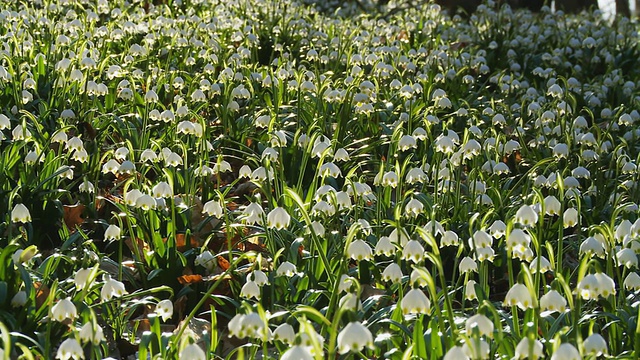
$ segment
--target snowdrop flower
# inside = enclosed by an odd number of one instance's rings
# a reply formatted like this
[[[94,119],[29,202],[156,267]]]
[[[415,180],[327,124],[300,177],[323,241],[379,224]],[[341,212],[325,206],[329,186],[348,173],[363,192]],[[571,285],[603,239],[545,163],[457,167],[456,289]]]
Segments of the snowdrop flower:
[[[15,205],[11,213],[11,221],[14,223],[28,223],[32,221],[30,213],[28,209],[24,204],[20,203]]]
[[[369,329],[359,322],[350,322],[338,335],[337,339],[338,347],[338,351],[340,354],[344,354],[348,352],[359,352],[365,347],[372,349],[374,348],[373,337]]]
[[[561,344],[553,354],[550,360],[581,360],[582,358],[580,354],[576,348],[571,344],[565,343]]]
[[[13,296],[10,303],[13,308],[22,307],[26,304],[28,300],[26,291],[22,290],[20,290]]]
[[[401,301],[400,305],[404,315],[413,314],[427,314],[430,312],[430,308],[431,302],[427,297],[422,290],[418,289],[410,289],[405,295]]]
[[[50,313],[51,318],[56,321],[62,322],[68,319],[72,321],[77,317],[77,310],[75,306],[70,297],[61,300],[52,306]]]
[[[202,360],[206,360],[207,358],[206,354],[198,345],[194,344],[188,344],[180,353],[179,359]]]
[[[84,359],[84,352],[81,346],[78,341],[73,338],[69,338],[62,342],[56,354],[56,359],[65,360],[73,359],[75,360]]]
[[[277,207],[268,213],[267,218],[267,226],[270,228],[274,228],[280,230],[284,229],[288,227],[291,219],[290,216],[285,209],[280,207]]]

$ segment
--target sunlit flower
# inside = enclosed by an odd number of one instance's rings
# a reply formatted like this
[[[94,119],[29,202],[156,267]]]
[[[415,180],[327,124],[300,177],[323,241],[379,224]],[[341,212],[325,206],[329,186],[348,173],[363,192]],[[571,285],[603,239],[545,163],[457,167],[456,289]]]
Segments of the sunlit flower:
[[[268,213],[267,218],[267,226],[270,228],[274,228],[280,230],[288,227],[290,222],[291,218],[285,209],[280,207],[277,207]]]
[[[396,248],[389,237],[383,236],[378,241],[375,247],[374,251],[375,255],[379,255],[390,256],[394,254],[396,250]]]
[[[61,343],[56,354],[56,359],[65,360],[73,359],[76,360],[83,359],[85,358],[83,349],[76,339],[72,338],[68,338]]]
[[[28,223],[32,221],[30,213],[28,209],[24,204],[20,203],[15,205],[11,213],[11,221],[14,223]]]
[[[581,244],[579,250],[579,254],[595,255],[602,258],[605,254],[605,249],[602,243],[598,241],[595,237],[587,237]]]
[[[246,207],[243,213],[243,218],[247,224],[262,224],[264,214],[264,210],[262,208],[258,203],[252,202]]]
[[[462,274],[469,272],[476,272],[478,271],[478,267],[476,262],[471,258],[467,256],[465,256],[460,262],[458,266],[459,268],[459,272]]]
[[[79,335],[81,342],[86,343],[100,344],[105,339],[103,330],[100,326],[96,324],[94,329],[94,324],[91,322],[86,322],[79,331]]]
[[[635,291],[640,290],[640,276],[635,272],[630,272],[626,277],[623,283],[623,284],[627,290],[633,290]]]
[[[425,251],[424,247],[416,240],[410,240],[404,245],[402,253],[402,258],[406,260],[410,260],[415,263],[417,263],[423,260]]]
[[[223,216],[224,210],[219,201],[217,200],[210,200],[203,205],[203,208],[202,213],[209,215],[207,216],[212,216],[217,218],[221,218]]]
[[[114,297],[120,297],[125,294],[128,294],[123,283],[112,278],[108,275],[104,275],[104,279],[105,283],[103,285],[101,291],[101,297],[102,301],[107,301]]]
[[[551,360],[581,360],[582,358],[580,354],[576,348],[572,344],[566,343],[562,343],[552,355]]]
[[[635,251],[629,248],[624,248],[616,253],[616,257],[619,266],[624,266],[628,268],[638,268],[638,259]]]
[[[254,281],[247,281],[243,286],[241,289],[240,294],[241,297],[249,299],[253,297],[257,300],[260,300],[261,295],[260,293],[260,289],[256,282]]]
[[[56,321],[62,322],[68,319],[73,321],[77,316],[77,310],[75,306],[70,297],[65,298],[67,299],[62,299],[52,306],[50,313],[51,318]]]
[[[350,243],[346,251],[347,255],[354,260],[359,260],[357,261],[366,260],[371,260],[373,256],[373,252],[370,246],[364,240],[356,239]]]
[[[579,215],[578,211],[574,208],[570,208],[566,209],[563,215],[563,223],[565,228],[568,228],[573,227],[577,225],[579,221]]]
[[[276,273],[277,276],[285,276],[290,277],[296,274],[297,270],[295,265],[290,262],[286,261],[282,263],[281,263],[279,267],[277,268]]]
[[[597,333],[593,333],[584,340],[583,344],[584,354],[591,354],[598,357],[604,354],[608,354],[608,349],[607,342],[601,335]]]
[[[476,314],[468,318],[465,324],[465,328],[467,335],[473,334],[475,328],[478,330],[480,336],[493,337],[494,325],[490,319],[484,315],[480,314]]]
[[[405,209],[405,213],[409,215],[409,216],[416,217],[423,212],[424,205],[420,201],[415,198],[413,198],[406,204]]]
[[[538,220],[538,213],[534,210],[532,206],[526,205],[522,205],[516,213],[515,217],[515,221],[520,224],[526,227],[530,227],[536,224]]]
[[[282,356],[280,360],[313,360],[314,358],[310,352],[307,347],[296,345],[288,349]]]
[[[533,301],[530,293],[528,289],[524,284],[516,283],[509,290],[506,295],[504,302],[504,306],[518,306],[520,309],[525,310],[533,306]]]
[[[179,359],[201,360],[206,360],[207,358],[206,353],[196,344],[190,344],[186,346],[185,346],[183,350],[180,353]]]
[[[540,307],[542,311],[557,312],[562,312],[566,311],[567,305],[567,301],[557,290],[551,290],[540,298]]]
[[[428,314],[430,311],[431,302],[429,300],[422,290],[418,289],[410,289],[404,296],[400,304],[402,311],[404,315],[413,314]]]
[[[372,335],[368,328],[363,325],[359,322],[350,322],[338,335],[337,339],[338,347],[338,351],[340,354],[344,354],[348,352],[356,352],[360,351],[365,347],[372,349],[374,347]]]
[[[516,347],[515,352],[515,359],[523,359],[527,358],[533,360],[541,358],[544,356],[543,351],[543,344],[539,340],[535,339],[531,339],[527,337],[523,337],[520,341]]]
[[[477,299],[476,286],[477,282],[474,280],[469,280],[465,285],[465,299],[470,300],[472,300]]]
[[[473,359],[489,359],[490,349],[489,345],[485,339],[469,339],[462,345],[462,349],[464,353],[468,358]]]

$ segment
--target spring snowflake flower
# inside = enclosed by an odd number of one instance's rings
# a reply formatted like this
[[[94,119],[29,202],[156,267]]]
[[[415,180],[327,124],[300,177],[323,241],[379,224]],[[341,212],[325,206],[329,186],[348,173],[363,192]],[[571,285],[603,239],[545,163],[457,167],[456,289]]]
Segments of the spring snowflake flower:
[[[295,332],[293,326],[287,323],[283,323],[276,328],[273,332],[273,339],[277,341],[281,341],[287,344],[292,345],[295,340]]]
[[[470,336],[473,332],[475,328],[477,328],[480,336],[486,336],[490,338],[493,338],[494,324],[490,319],[484,315],[480,314],[476,314],[468,318],[465,324],[466,335]]]
[[[86,343],[91,343],[95,345],[99,344],[105,339],[103,330],[100,326],[96,324],[94,330],[94,326],[92,322],[87,322],[80,328],[79,335],[81,342]]]
[[[224,212],[223,208],[218,200],[210,200],[203,205],[203,208],[202,213],[216,218],[220,218],[222,217]]]
[[[516,347],[515,352],[515,359],[526,359],[536,360],[544,356],[543,350],[543,344],[539,340],[535,339],[531,339],[527,337],[523,337]]]
[[[520,224],[526,227],[530,227],[535,225],[538,220],[538,215],[532,206],[526,205],[522,205],[516,213],[515,217],[515,221]]]
[[[90,276],[93,270],[91,268],[87,269],[84,269],[84,268],[77,271],[75,276],[74,277],[74,283],[76,287],[77,291],[85,288],[89,286],[93,280],[94,279],[90,279]]]
[[[561,204],[559,200],[554,196],[550,195],[544,198],[544,204],[545,214],[553,216],[554,215],[558,215],[561,209]]]
[[[32,219],[30,213],[28,209],[24,204],[20,203],[16,204],[11,212],[11,221],[14,223],[28,223],[32,221]]]
[[[78,341],[73,338],[69,338],[62,342],[56,354],[56,359],[65,360],[73,359],[76,360],[83,359],[85,358],[83,349],[82,348]]]
[[[473,359],[489,359],[490,348],[489,345],[485,339],[471,339],[462,344],[462,349],[468,358]]]
[[[267,226],[270,228],[274,228],[280,230],[287,228],[289,225],[291,218],[285,209],[280,207],[278,207],[269,212],[267,216]]]
[[[539,271],[542,273],[544,273],[551,270],[551,265],[550,261],[543,256],[539,257],[535,257],[531,262],[529,266],[530,271],[534,274],[537,270],[538,262],[540,262],[540,266]]]
[[[553,354],[550,360],[581,360],[582,358],[578,350],[573,345],[568,343],[563,343],[565,344],[561,344]]]
[[[241,297],[249,299],[253,297],[257,300],[260,300],[261,295],[260,293],[260,289],[256,282],[254,281],[247,281],[243,286],[241,289],[240,294]]]
[[[397,187],[399,179],[397,174],[393,171],[390,171],[383,174],[382,178],[381,185],[386,187],[387,186],[391,186],[389,187],[395,188]]]
[[[374,251],[375,255],[379,255],[390,256],[394,254],[396,250],[396,248],[389,237],[383,236],[378,241],[375,247]]]
[[[405,182],[408,184],[422,183],[426,181],[428,178],[424,171],[420,168],[411,168],[407,173],[405,177]]]
[[[394,283],[400,283],[401,280],[404,275],[403,274],[401,269],[399,265],[395,263],[391,263],[384,269],[381,275],[382,280],[384,281],[388,281]]]
[[[459,239],[458,235],[454,231],[448,230],[443,233],[443,234],[440,241],[441,242],[441,246],[457,246],[459,243]]]
[[[423,246],[419,242],[415,240],[410,240],[404,245],[402,253],[402,259],[406,260],[410,260],[414,263],[418,263],[424,259],[425,250]]]
[[[465,299],[470,300],[472,300],[477,299],[477,295],[475,287],[477,283],[475,280],[470,280],[466,283],[465,288]]]
[[[206,354],[198,345],[194,344],[188,344],[180,353],[179,359],[202,360],[206,360],[207,358]]]
[[[411,217],[416,217],[423,212],[424,206],[420,201],[415,198],[413,198],[406,204],[405,209],[405,214],[406,214]]]
[[[530,293],[528,288],[523,284],[516,283],[507,293],[503,304],[505,307],[510,306],[518,306],[520,309],[525,310],[533,306],[533,301]]]
[[[443,358],[443,360],[469,360],[470,358],[465,352],[462,346],[455,346],[450,349],[447,352]]]
[[[70,297],[65,298],[67,299],[62,299],[54,305],[52,307],[50,311],[50,315],[53,320],[60,322],[62,322],[68,319],[72,321],[77,317],[77,310],[75,306]]]
[[[410,149],[414,149],[418,147],[417,146],[416,140],[413,136],[409,135],[403,135],[398,141],[398,149],[401,151],[406,151]]]
[[[337,339],[338,347],[338,351],[340,354],[344,354],[348,352],[359,352],[365,347],[372,349],[374,348],[373,337],[369,329],[359,322],[350,322],[338,335]]]
[[[592,236],[585,239],[581,244],[578,252],[582,255],[592,256],[595,255],[599,257],[604,257],[605,253],[605,249],[602,243]]]
[[[630,272],[626,277],[623,283],[623,284],[627,290],[633,290],[635,291],[640,290],[640,276],[635,272]]]
[[[297,345],[290,348],[282,355],[281,360],[313,360],[314,358],[310,352],[307,347]]]
[[[578,211],[574,208],[569,208],[567,209],[566,209],[563,215],[563,224],[565,228],[568,228],[576,226],[579,222],[579,215]]]
[[[253,202],[248,205],[245,209],[243,213],[243,218],[247,224],[262,224],[264,214],[264,210],[262,208],[258,203]]]
[[[102,301],[107,301],[114,297],[120,297],[125,294],[128,294],[123,283],[112,278],[108,275],[104,275],[104,283],[101,290],[101,297]]]
[[[619,266],[624,266],[628,268],[638,268],[638,260],[637,255],[635,251],[629,248],[625,248],[617,252],[616,257]]]
[[[156,304],[155,313],[162,318],[163,321],[167,321],[169,319],[173,316],[174,309],[173,304],[171,300],[165,299],[166,300],[162,300]]]
[[[173,190],[169,184],[169,183],[162,181],[155,185],[152,190],[153,197],[158,198],[168,198],[173,196]]]
[[[16,293],[12,298],[10,303],[13,308],[23,307],[27,302],[28,300],[26,291],[22,290]]]
[[[347,254],[351,259],[360,261],[365,260],[371,260],[373,257],[373,252],[370,246],[363,240],[359,239],[352,241],[349,245],[347,249]]]
[[[608,349],[607,342],[601,335],[597,333],[593,333],[585,339],[584,338],[583,347],[585,355],[587,354],[591,354],[598,357],[604,354],[608,354]]]
[[[286,261],[285,261],[277,268],[276,273],[277,276],[284,276],[291,277],[297,273],[297,271],[296,267],[293,263]]]
[[[467,256],[465,256],[460,262],[458,268],[459,266],[459,272],[462,274],[470,272],[476,272],[478,271],[478,267],[476,262],[471,258]]]
[[[413,314],[428,314],[430,311],[431,302],[427,297],[422,290],[418,289],[410,289],[405,295],[401,301],[400,305],[404,315]]]

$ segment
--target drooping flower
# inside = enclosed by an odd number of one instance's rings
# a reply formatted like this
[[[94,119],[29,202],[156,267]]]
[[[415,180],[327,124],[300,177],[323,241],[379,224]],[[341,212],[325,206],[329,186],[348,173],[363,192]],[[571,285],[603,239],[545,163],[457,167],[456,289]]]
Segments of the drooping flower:
[[[206,360],[207,358],[206,354],[198,345],[194,344],[188,344],[180,353],[179,359],[202,360]]]
[[[469,336],[473,333],[474,329],[477,328],[480,336],[493,337],[494,325],[492,321],[489,318],[482,314],[477,314],[468,318],[465,324],[465,328],[466,332]]]
[[[105,282],[101,290],[101,295],[102,301],[107,301],[114,297],[120,297],[127,293],[127,292],[123,283],[112,278],[108,275],[104,275],[104,280]]]
[[[598,357],[604,354],[608,354],[608,349],[607,342],[601,335],[597,333],[593,333],[584,340],[583,345],[585,355],[590,354]]]
[[[162,300],[156,304],[155,313],[162,318],[163,321],[167,321],[169,319],[173,316],[174,308],[173,304],[171,300],[165,299],[166,300]]]
[[[578,350],[572,344],[568,343],[562,343],[552,355],[551,360],[581,360],[582,358]]]
[[[551,290],[540,298],[540,307],[542,311],[557,312],[562,312],[566,311],[567,305],[567,301],[557,290]]]
[[[524,284],[516,283],[512,287],[507,293],[504,302],[504,306],[515,306],[517,305],[520,309],[525,310],[533,306],[533,301],[530,293],[528,289]]]
[[[268,213],[267,218],[267,226],[270,228],[274,228],[280,230],[288,227],[290,222],[291,217],[290,216],[285,209],[280,207],[277,207]]]
[[[338,345],[338,351],[340,354],[344,354],[348,352],[356,352],[361,351],[364,347],[373,348],[373,338],[369,329],[359,322],[350,322],[338,335],[337,339]]]
[[[95,324],[95,328],[93,322],[86,322],[79,331],[79,335],[81,342],[86,343],[100,344],[105,339],[103,329],[99,325]]]
[[[30,213],[28,209],[24,204],[20,203],[15,205],[11,213],[11,221],[14,223],[27,223],[32,221],[32,219]]]
[[[356,239],[350,243],[346,251],[348,256],[354,260],[359,260],[357,261],[366,260],[371,260],[373,256],[373,252],[370,246],[364,240]]]
[[[73,338],[69,338],[62,342],[56,354],[56,359],[65,360],[73,359],[76,360],[83,359],[85,358],[83,349],[76,339]]]
[[[527,337],[523,337],[516,347],[515,352],[515,359],[528,359],[535,360],[543,357],[543,344],[539,340],[535,339],[531,339]]]
[[[51,309],[50,315],[55,321],[62,322],[68,319],[73,321],[77,316],[77,310],[75,306],[70,297],[65,298],[67,299],[62,299],[54,305]]]
[[[422,290],[418,289],[411,289],[406,293],[401,302],[400,306],[404,315],[413,314],[426,314],[430,312],[431,301],[427,297]]]

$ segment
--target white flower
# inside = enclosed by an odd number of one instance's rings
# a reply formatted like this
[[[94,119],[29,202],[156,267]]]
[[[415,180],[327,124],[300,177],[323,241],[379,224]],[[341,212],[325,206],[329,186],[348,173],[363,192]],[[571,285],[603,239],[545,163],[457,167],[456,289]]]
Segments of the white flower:
[[[260,293],[260,289],[256,282],[254,281],[247,281],[242,287],[240,292],[240,296],[248,299],[253,297],[257,300],[260,300],[261,295]]]
[[[444,360],[469,360],[470,358],[465,352],[461,346],[454,346],[446,353],[443,359]]]
[[[590,256],[595,255],[601,257],[603,257],[605,253],[605,249],[602,243],[598,241],[595,237],[588,237],[580,244],[579,252],[581,255],[586,254]]]
[[[390,171],[383,174],[381,185],[387,187],[385,186],[389,186],[393,188],[396,188],[398,184],[399,179],[397,174],[393,171]]]
[[[417,146],[416,140],[413,136],[409,135],[404,135],[399,139],[398,144],[398,149],[401,151],[406,151],[410,149],[414,149],[418,147]]]
[[[629,248],[625,248],[617,252],[616,256],[619,266],[625,266],[628,268],[633,268],[631,267],[638,268],[638,259],[635,251]]]
[[[469,280],[465,286],[465,299],[470,300],[477,299],[477,295],[476,291],[475,286],[478,283],[474,280]]]
[[[471,258],[467,256],[465,256],[460,262],[458,266],[459,268],[459,272],[462,274],[469,272],[476,272],[478,271],[478,267],[476,262]]]
[[[56,354],[56,359],[65,360],[73,359],[76,360],[80,359],[84,359],[84,352],[81,346],[78,341],[73,338],[69,338],[62,342]]]
[[[400,283],[401,279],[402,279],[403,275],[402,271],[399,265],[395,263],[391,263],[384,269],[381,275],[382,280],[387,281],[389,281],[393,283]]]
[[[520,224],[526,227],[530,227],[535,225],[538,220],[538,215],[532,206],[526,205],[522,205],[516,213],[515,217],[515,221]]]
[[[67,299],[63,299],[56,303],[51,309],[50,315],[55,321],[62,322],[68,319],[73,321],[77,316],[77,311],[75,306],[70,297],[65,298]]]
[[[632,272],[628,274],[623,283],[626,289],[629,290],[633,289],[635,291],[640,290],[640,277],[636,272]]]
[[[561,209],[561,204],[559,200],[554,196],[550,195],[544,198],[544,202],[545,214],[550,215],[558,215]]]
[[[290,345],[294,343],[295,337],[294,327],[287,323],[283,323],[276,328],[273,332],[273,339],[284,342]]]
[[[206,360],[207,358],[206,354],[198,345],[194,344],[188,344],[180,353],[179,359],[200,360]]]
[[[291,262],[285,261],[277,268],[276,273],[277,276],[285,276],[290,277],[296,274],[297,270],[295,265]]]
[[[504,302],[504,306],[515,306],[517,305],[520,309],[525,310],[533,306],[533,301],[530,293],[527,287],[523,284],[516,283],[506,294]]]
[[[578,351],[573,345],[568,343],[565,343],[560,345],[556,351],[552,354],[551,360],[581,360],[582,358]]]
[[[173,190],[169,184],[169,183],[162,181],[155,185],[152,190],[153,197],[158,198],[168,198],[173,196]]]
[[[493,337],[494,325],[492,321],[484,315],[480,314],[477,314],[468,318],[465,324],[465,329],[468,336],[472,335],[475,328],[477,328],[480,336]]]
[[[94,326],[92,322],[86,322],[82,327],[79,332],[80,340],[84,343],[88,343],[90,342],[94,344],[100,344],[104,339],[105,341],[103,329],[99,325],[95,324],[95,332],[94,330]]]
[[[248,205],[245,209],[243,213],[243,218],[247,224],[262,224],[263,219],[264,211],[261,206],[257,203],[252,202],[252,203]]]
[[[27,223],[32,221],[31,216],[29,211],[25,205],[21,203],[15,205],[11,213],[11,221],[14,223]]]
[[[531,339],[527,337],[523,337],[516,347],[515,352],[515,359],[523,359],[527,358],[533,360],[534,360],[544,357],[543,350],[543,345],[540,341],[535,339]]]
[[[566,209],[563,215],[563,224],[565,228],[568,228],[576,226],[579,222],[579,215],[578,211],[574,208],[569,208],[567,209]]]
[[[427,297],[422,290],[418,289],[412,289],[407,292],[401,301],[400,305],[404,315],[413,314],[428,314],[430,311],[431,302]]]
[[[84,268],[77,271],[75,276],[74,279],[74,283],[75,285],[77,290],[79,290],[83,289],[88,286],[94,281],[90,277],[93,270],[94,269],[88,268],[90,269],[84,269]]]
[[[291,218],[285,209],[280,207],[277,207],[268,213],[267,218],[267,226],[270,228],[274,228],[280,230],[287,228],[289,225]]]
[[[23,290],[21,290],[16,293],[12,298],[11,302],[11,306],[15,308],[24,306],[27,302],[27,293]]]
[[[419,262],[424,258],[425,250],[423,246],[419,242],[415,240],[410,240],[404,245],[402,253],[402,258],[406,260],[410,260],[415,263]]]
[[[102,301],[107,301],[114,297],[119,297],[127,293],[123,283],[112,278],[108,275],[104,275],[105,282],[101,290],[101,295]]]
[[[314,358],[310,352],[307,347],[297,345],[290,348],[283,354],[280,360],[313,360]]]
[[[385,236],[382,236],[378,241],[375,247],[374,251],[375,255],[379,255],[390,256],[395,253],[396,249],[395,245],[391,242],[390,238]]]
[[[490,347],[486,340],[482,339],[470,339],[463,344],[462,349],[468,358],[475,359],[489,359]]]
[[[350,351],[357,352],[361,350],[365,347],[372,349],[374,347],[372,335],[368,328],[363,325],[359,322],[350,322],[338,335],[337,339],[338,347],[338,351],[340,354],[344,354]]]
[[[204,204],[202,212],[203,213],[207,214],[208,216],[212,216],[216,218],[221,218],[223,215],[224,211],[219,201],[215,200],[210,200]]]
[[[104,235],[104,239],[107,240],[117,240],[120,238],[121,234],[121,229],[117,226],[113,224],[110,224],[105,231]]]
[[[415,198],[413,198],[406,204],[405,209],[405,213],[409,216],[413,217],[417,217],[419,214],[423,212],[424,205],[420,201]]]
[[[607,342],[601,335],[597,333],[593,333],[585,339],[584,338],[583,346],[585,354],[592,354],[598,357],[604,354],[608,354],[608,349]]]
[[[172,317],[174,310],[173,304],[170,300],[166,299],[161,301],[156,304],[155,313],[162,318],[163,321],[166,321]]]
[[[363,240],[358,239],[353,241],[349,244],[347,250],[347,255],[354,260],[359,260],[357,261],[366,260],[372,260],[373,254],[371,247]]]

